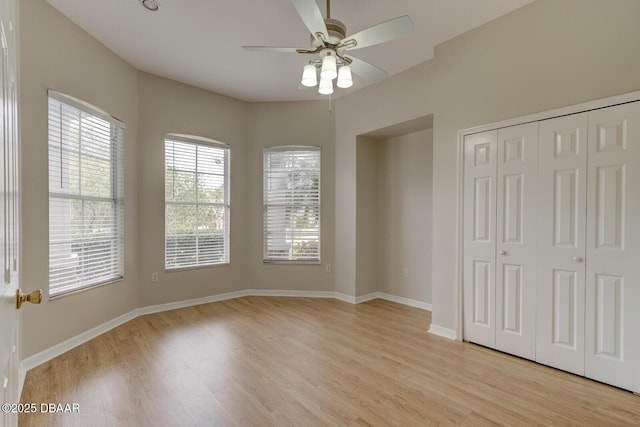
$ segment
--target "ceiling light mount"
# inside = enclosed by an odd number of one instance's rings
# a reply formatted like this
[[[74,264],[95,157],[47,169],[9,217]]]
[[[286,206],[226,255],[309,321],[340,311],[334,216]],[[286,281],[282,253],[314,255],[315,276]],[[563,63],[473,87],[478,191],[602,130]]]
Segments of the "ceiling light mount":
[[[154,12],[159,10],[159,3],[155,0],[139,0],[143,7],[150,11],[154,11]]]

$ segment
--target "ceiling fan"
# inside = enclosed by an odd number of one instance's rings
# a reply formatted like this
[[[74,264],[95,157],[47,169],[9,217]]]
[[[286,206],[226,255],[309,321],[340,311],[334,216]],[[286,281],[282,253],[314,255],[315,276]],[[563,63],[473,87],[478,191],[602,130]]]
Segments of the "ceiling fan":
[[[337,86],[341,88],[351,87],[353,83],[351,72],[373,82],[377,82],[387,77],[387,72],[367,62],[352,56],[349,51],[383,43],[406,36],[414,31],[413,24],[409,16],[405,15],[375,25],[352,35],[346,37],[346,27],[340,20],[330,18],[330,0],[326,4],[327,18],[323,18],[320,10],[315,0],[290,0],[311,34],[311,48],[304,48],[265,46],[243,46],[244,50],[251,51],[286,53],[293,53],[317,55],[316,59],[310,60],[303,70],[302,85],[308,87],[315,87],[318,83],[318,68],[320,73],[319,93],[327,95],[333,93],[333,80],[337,78]]]

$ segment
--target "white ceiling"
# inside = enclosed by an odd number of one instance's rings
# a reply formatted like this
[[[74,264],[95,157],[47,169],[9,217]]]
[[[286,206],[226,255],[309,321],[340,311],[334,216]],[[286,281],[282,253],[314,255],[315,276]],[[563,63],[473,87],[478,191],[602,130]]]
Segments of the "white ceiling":
[[[242,45],[262,45],[308,47],[310,35],[289,0],[159,0],[159,12],[149,12],[136,0],[46,0],[105,45],[138,69],[246,101],[312,100],[324,98],[314,89],[298,89],[303,66],[309,61],[309,55],[244,52]],[[434,46],[528,3],[533,0],[332,0],[331,16],[346,23],[348,35],[400,15],[409,15],[414,23],[415,33],[405,38],[380,45],[353,51],[354,55],[383,69],[393,75],[432,58]],[[363,88],[370,83],[354,75],[354,86],[349,90],[337,89],[333,96],[337,97]],[[317,0],[324,15],[326,0]]]

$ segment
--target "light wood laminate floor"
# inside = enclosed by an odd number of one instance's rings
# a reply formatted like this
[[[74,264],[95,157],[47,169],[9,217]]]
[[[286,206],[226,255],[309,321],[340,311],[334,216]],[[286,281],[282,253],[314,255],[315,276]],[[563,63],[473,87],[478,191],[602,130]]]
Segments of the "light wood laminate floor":
[[[19,426],[303,426],[344,425],[397,426],[450,425],[474,426],[495,425],[570,425],[589,426],[640,425],[640,397],[618,389],[468,343],[453,342],[427,333],[431,313],[381,300],[354,305],[331,299],[248,297],[140,317],[28,372],[21,402],[79,403],[79,414],[21,414]]]

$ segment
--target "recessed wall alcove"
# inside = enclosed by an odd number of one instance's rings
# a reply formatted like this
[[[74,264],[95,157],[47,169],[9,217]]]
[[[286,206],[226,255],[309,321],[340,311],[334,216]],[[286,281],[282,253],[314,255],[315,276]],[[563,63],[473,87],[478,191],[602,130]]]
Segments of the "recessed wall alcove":
[[[365,295],[378,292],[425,303],[431,303],[432,207],[432,179],[433,115],[428,115],[356,136],[356,285],[357,295]]]

